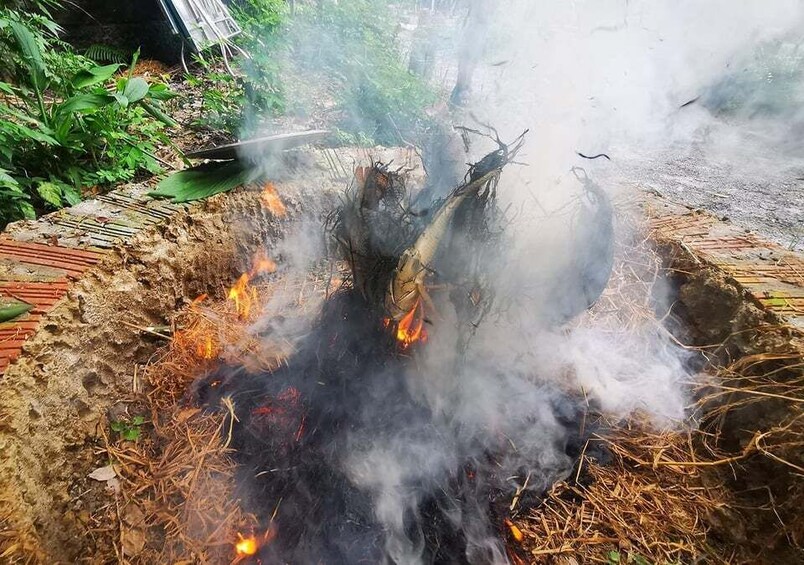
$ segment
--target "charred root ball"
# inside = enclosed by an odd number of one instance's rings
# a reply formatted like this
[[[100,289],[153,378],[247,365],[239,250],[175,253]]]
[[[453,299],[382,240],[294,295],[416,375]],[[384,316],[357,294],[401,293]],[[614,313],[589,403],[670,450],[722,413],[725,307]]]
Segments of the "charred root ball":
[[[510,519],[533,505],[550,485],[569,476],[593,426],[584,401],[534,378],[530,372],[500,363],[475,345],[472,337],[494,305],[493,273],[499,240],[504,236],[504,216],[495,204],[500,174],[516,152],[519,146],[501,148],[471,167],[465,181],[442,200],[428,203],[429,214],[413,214],[402,174],[379,163],[360,169],[340,208],[329,220],[334,245],[351,269],[352,281],[328,299],[313,328],[285,364],[273,372],[254,374],[242,367],[222,366],[194,384],[193,400],[214,410],[231,411],[226,429],[239,466],[240,499],[271,533],[259,547],[243,546],[264,563],[503,563],[516,560],[518,529]],[[578,281],[578,302],[588,306],[602,290],[601,281]],[[604,457],[587,447],[586,455]],[[595,197],[607,202],[601,190]]]

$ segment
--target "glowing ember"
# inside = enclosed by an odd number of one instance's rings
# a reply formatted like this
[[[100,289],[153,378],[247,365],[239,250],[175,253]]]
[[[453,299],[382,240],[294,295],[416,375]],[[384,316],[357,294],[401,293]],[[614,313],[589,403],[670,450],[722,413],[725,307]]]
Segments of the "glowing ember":
[[[237,533],[238,540],[235,544],[235,549],[237,556],[233,563],[238,563],[252,556],[256,555],[262,545],[270,544],[274,539],[277,531],[273,527],[266,530],[265,534],[259,539],[252,534],[245,538],[241,533]],[[258,559],[257,563],[261,563]]]
[[[244,537],[238,532],[238,540],[235,545],[237,555],[242,557],[255,555],[260,547],[255,536]]]
[[[524,534],[509,518],[504,519],[504,524],[508,527],[511,534],[513,538],[516,542],[521,543],[524,539]]]
[[[411,310],[400,321],[396,330],[396,338],[404,350],[414,343],[421,341],[426,341],[427,335],[424,326],[424,313],[422,304],[420,298]]]
[[[284,218],[287,214],[285,206],[272,183],[266,183],[260,195],[260,201],[263,207],[268,210],[277,217]]]

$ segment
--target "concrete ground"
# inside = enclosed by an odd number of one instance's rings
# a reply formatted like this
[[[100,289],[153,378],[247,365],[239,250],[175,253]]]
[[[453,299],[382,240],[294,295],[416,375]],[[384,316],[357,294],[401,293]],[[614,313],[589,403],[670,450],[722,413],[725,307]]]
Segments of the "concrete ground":
[[[677,143],[663,150],[629,155],[612,155],[619,179],[638,189],[653,192],[667,199],[691,208],[704,210],[727,222],[772,241],[791,251],[804,251],[804,153],[786,152],[764,139],[743,137],[739,138],[720,136],[721,132],[710,128],[705,139],[698,139],[688,143]]]

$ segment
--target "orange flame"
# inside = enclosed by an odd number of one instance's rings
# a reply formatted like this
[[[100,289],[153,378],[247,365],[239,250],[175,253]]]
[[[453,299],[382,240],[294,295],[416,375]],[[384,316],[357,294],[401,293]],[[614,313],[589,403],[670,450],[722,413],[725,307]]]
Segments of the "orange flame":
[[[286,208],[273,184],[269,182],[265,184],[259,198],[263,208],[268,209],[275,217],[284,218],[287,214]]]
[[[213,359],[216,355],[216,348],[214,344],[213,340],[211,336],[208,335],[203,338],[203,341],[196,343],[196,355],[203,359]]]
[[[504,520],[504,524],[508,527],[511,534],[514,540],[519,543],[522,543],[524,539],[524,534],[510,519],[506,518]]]
[[[396,330],[396,338],[404,350],[414,343],[421,341],[426,341],[427,335],[424,325],[424,311],[420,298],[414,306],[400,321]]]
[[[256,554],[259,548],[259,543],[255,536],[251,535],[247,537],[243,537],[242,534],[238,533],[238,540],[235,545],[235,549],[238,556],[241,557],[252,556]]]
[[[198,305],[208,298],[208,297],[207,293],[204,293],[194,298],[190,305],[190,309],[194,309],[198,307]]]
[[[252,288],[249,283],[250,279],[249,273],[243,273],[236,282],[230,289],[227,298],[234,302],[236,311],[239,318],[244,319],[248,318],[253,302],[257,300],[256,289]]]
[[[252,259],[252,269],[247,273],[243,273],[235,283],[229,290],[227,298],[234,302],[236,311],[239,318],[243,319],[247,319],[251,312],[253,304],[257,302],[258,298],[256,289],[250,285],[250,280],[262,274],[269,274],[275,272],[277,267],[276,263],[268,257],[265,251],[260,248]]]
[[[268,528],[260,540],[252,534],[245,538],[241,533],[237,533],[238,539],[235,543],[235,550],[238,558],[233,562],[237,563],[252,556],[256,555],[261,545],[270,544],[275,537],[277,531],[273,528]]]

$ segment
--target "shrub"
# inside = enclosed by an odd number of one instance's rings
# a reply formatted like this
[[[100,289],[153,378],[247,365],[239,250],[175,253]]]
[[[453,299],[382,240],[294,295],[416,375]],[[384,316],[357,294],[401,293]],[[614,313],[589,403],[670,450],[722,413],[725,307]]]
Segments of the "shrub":
[[[59,29],[46,11],[35,13],[3,7],[0,12],[0,62],[3,70],[0,76],[0,128],[0,225],[22,218],[32,218],[38,212],[73,204],[80,200],[82,188],[129,180],[139,171],[154,173],[161,169],[153,155],[158,141],[164,141],[164,125],[172,122],[158,108],[159,102],[173,96],[164,84],[149,84],[141,77],[118,76],[121,64],[99,65],[78,54],[58,39]],[[39,4],[41,8],[55,7],[56,2],[48,0],[28,4]]]

